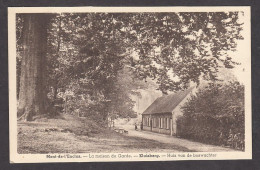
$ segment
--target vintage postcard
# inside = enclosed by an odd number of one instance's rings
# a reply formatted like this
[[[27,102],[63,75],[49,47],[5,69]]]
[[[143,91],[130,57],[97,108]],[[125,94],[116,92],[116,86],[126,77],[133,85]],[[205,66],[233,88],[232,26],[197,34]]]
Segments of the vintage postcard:
[[[10,163],[66,162],[101,162],[136,161],[216,160],[252,159],[251,63],[250,8],[245,6],[227,7],[211,7],[206,7],[12,7],[8,8],[9,89],[10,131]]]

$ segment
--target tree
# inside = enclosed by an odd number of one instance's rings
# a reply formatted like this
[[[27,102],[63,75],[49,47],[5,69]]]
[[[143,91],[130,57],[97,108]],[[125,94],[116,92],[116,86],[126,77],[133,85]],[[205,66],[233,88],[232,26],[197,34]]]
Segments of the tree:
[[[16,91],[17,89],[17,98],[19,98],[20,83],[21,69],[21,63],[22,57],[21,53],[23,48],[22,47],[21,37],[22,37],[23,22],[23,18],[19,15],[17,15],[16,18],[16,38],[17,36],[16,41],[16,69],[17,73],[16,71],[17,77],[16,82],[17,86]]]
[[[61,98],[66,96],[59,95],[63,92],[65,92],[69,85],[71,80],[69,75],[68,70],[71,64],[70,59],[74,62],[73,57],[76,53],[76,48],[72,46],[70,39],[72,38],[69,35],[69,29],[64,25],[68,25],[67,20],[65,14],[59,14],[52,17],[48,31],[47,48],[47,73],[48,75],[45,80],[48,82],[47,91],[48,95],[50,116],[54,116],[58,114],[62,108],[61,103],[66,102],[66,98]]]
[[[114,107],[115,99],[116,93],[115,89],[119,71],[123,69],[125,54],[125,47],[122,45],[124,40],[120,35],[117,29],[114,28],[113,18],[111,15],[103,14],[95,14],[89,13],[85,14],[72,14],[67,16],[71,20],[67,26],[73,28],[73,45],[79,49],[78,54],[73,65],[70,68],[70,75],[74,81],[78,81],[82,89],[78,91],[82,96],[85,92],[85,97],[92,101],[86,104],[90,108],[88,112],[95,112],[101,116],[103,120],[107,120],[107,115],[111,112],[112,104]]]
[[[119,92],[126,92],[131,94],[132,90],[120,90],[122,86],[119,73],[125,68],[129,68],[129,74],[134,75],[133,78],[141,80],[152,79],[157,82],[159,90],[166,94],[169,91],[176,91],[187,87],[190,80],[199,84],[201,78],[217,81],[216,73],[220,67],[232,68],[236,63],[227,55],[227,51],[235,50],[237,40],[243,38],[240,36],[241,26],[238,22],[239,12],[209,12],[193,13],[187,12],[185,13],[76,13],[70,14],[70,13],[58,15],[50,21],[48,18],[41,20],[40,25],[45,24],[42,28],[35,26],[36,21],[31,19],[24,19],[24,30],[26,30],[27,39],[22,38],[26,47],[29,51],[24,50],[22,54],[21,88],[20,92],[29,94],[19,94],[20,105],[19,115],[25,112],[26,108],[24,103],[30,100],[25,97],[30,94],[26,90],[34,92],[35,86],[24,88],[26,82],[33,82],[29,84],[35,84],[40,92],[36,96],[46,94],[46,87],[48,88],[48,92],[53,88],[53,101],[57,96],[58,90],[69,91],[73,91],[74,97],[71,101],[76,102],[76,98],[82,98],[88,106],[92,102],[91,107],[105,120],[107,117],[109,109],[112,103],[117,103]],[[25,73],[29,71],[29,68],[37,73],[37,79],[33,80],[29,80]],[[42,74],[46,74],[46,65],[48,72],[48,86],[43,86]],[[29,30],[28,23],[32,24],[35,34],[27,35]],[[46,24],[51,21],[52,28],[46,33]],[[44,56],[47,48],[47,59],[37,56]],[[29,65],[29,61],[36,62],[32,65]],[[46,41],[43,34],[48,37]],[[43,70],[41,75],[38,70]],[[125,102],[131,105],[129,100]],[[78,88],[69,89],[73,86]],[[48,64],[39,65],[45,62]],[[39,37],[44,38],[39,41]],[[48,46],[45,45],[48,40]],[[41,112],[45,112],[40,108]]]
[[[47,35],[47,27],[49,22],[50,16],[46,14],[24,14],[22,15],[24,22],[23,21],[22,42],[23,46],[21,68],[20,87],[19,98],[18,113],[18,118],[30,121],[34,116],[44,114],[46,110],[46,93],[45,89],[46,65],[46,57]]]
[[[239,16],[243,14],[239,12],[181,12],[179,13],[103,13],[75,14],[70,16],[73,20],[75,28],[75,39],[78,45],[85,44],[91,44],[84,49],[95,49],[91,55],[86,54],[83,56],[91,56],[97,52],[99,56],[103,55],[99,52],[110,54],[110,58],[123,57],[123,61],[125,65],[131,66],[133,72],[139,79],[154,78],[157,82],[160,90],[164,93],[168,91],[176,91],[186,88],[191,80],[198,84],[201,77],[207,80],[218,80],[217,74],[219,67],[232,68],[237,64],[228,54],[228,51],[236,51],[237,40],[244,38],[240,35],[243,23],[239,23]]]
[[[74,14],[66,14],[67,22],[66,26],[70,32],[73,45],[77,50],[78,55],[75,56],[73,64],[70,67],[69,71],[73,81],[78,81],[81,85],[81,91],[91,96],[92,101],[97,103],[94,108],[103,116],[105,120],[112,105],[116,106],[116,96],[120,96],[117,83],[120,71],[126,67],[130,69],[131,74],[134,74],[136,79],[145,80],[149,78],[154,79],[159,86],[158,90],[161,90],[164,94],[168,91],[175,91],[186,88],[191,80],[198,84],[201,77],[208,80],[216,81],[218,69],[222,67],[232,68],[235,63],[225,52],[236,49],[236,40],[240,39],[241,24],[238,23],[238,12],[232,12],[226,13],[222,12],[210,13],[203,13],[96,13]]]
[[[217,74],[219,67],[233,68],[236,63],[232,61],[232,57],[228,56],[227,52],[236,50],[236,41],[242,38],[240,34],[242,23],[238,22],[240,12],[182,12],[180,13],[153,13],[123,14],[117,17],[129,21],[124,33],[126,38],[130,39],[129,47],[133,49],[137,55],[132,61],[133,69],[138,76],[144,79],[148,77],[156,79],[160,90],[166,94],[168,90],[172,91],[176,91],[187,87],[190,81],[192,81],[198,84],[201,77],[207,80],[217,81]]]
[[[240,145],[240,149],[243,149],[244,141],[245,128],[245,124],[244,97],[244,86],[235,80],[234,82],[224,83],[223,84],[217,83],[211,83],[206,86],[198,91],[182,108],[183,112],[183,117],[179,118],[178,123],[181,127],[181,130],[179,134],[181,137],[188,138],[204,142],[216,144],[221,145],[228,145],[228,139],[230,135],[237,135],[237,145],[232,146],[236,146]]]

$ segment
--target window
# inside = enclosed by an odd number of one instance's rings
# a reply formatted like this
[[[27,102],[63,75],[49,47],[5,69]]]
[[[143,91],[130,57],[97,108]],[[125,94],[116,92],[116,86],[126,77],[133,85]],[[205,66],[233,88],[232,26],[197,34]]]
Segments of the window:
[[[165,129],[165,118],[162,118],[162,124],[163,124],[162,128]]]
[[[167,118],[166,119],[166,129],[169,129],[170,125],[169,127],[170,122],[168,121],[171,119]]]
[[[160,118],[160,128],[163,128],[163,118]]]

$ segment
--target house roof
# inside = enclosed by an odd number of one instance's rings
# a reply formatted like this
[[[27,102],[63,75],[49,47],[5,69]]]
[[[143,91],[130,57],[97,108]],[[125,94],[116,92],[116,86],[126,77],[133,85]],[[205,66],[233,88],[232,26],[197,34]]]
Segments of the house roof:
[[[192,87],[183,91],[180,91],[176,93],[160,97],[155,100],[142,114],[147,114],[170,113],[174,110],[176,106],[178,106],[181,101],[191,92],[194,87]]]

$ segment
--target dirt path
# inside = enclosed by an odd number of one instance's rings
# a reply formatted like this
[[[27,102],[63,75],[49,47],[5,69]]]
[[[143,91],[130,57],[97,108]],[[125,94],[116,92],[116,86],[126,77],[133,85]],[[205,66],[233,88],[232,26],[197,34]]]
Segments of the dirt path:
[[[219,152],[238,151],[228,148],[226,148],[218,146],[205,144],[188,140],[175,137],[167,135],[157,133],[146,131],[135,131],[133,126],[126,125],[121,127],[127,130],[128,130],[128,135],[131,136],[140,137],[146,139],[154,140],[165,144],[173,144],[180,147],[184,147],[188,149],[189,150],[200,152]]]
[[[117,153],[121,152],[126,153],[141,152],[145,153],[152,152],[168,153],[177,152],[208,152],[235,151],[228,148],[224,148],[216,146],[199,143],[166,135],[144,131],[135,131],[133,126],[123,126],[124,129],[128,130],[128,134],[122,134],[106,129],[98,129],[98,126],[90,120],[80,119],[70,115],[63,115],[63,119],[48,119],[35,122],[18,122],[18,153],[88,153],[92,152],[113,153],[111,152]]]

